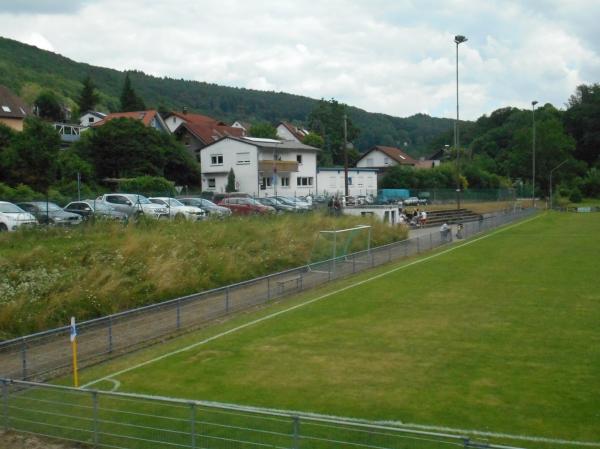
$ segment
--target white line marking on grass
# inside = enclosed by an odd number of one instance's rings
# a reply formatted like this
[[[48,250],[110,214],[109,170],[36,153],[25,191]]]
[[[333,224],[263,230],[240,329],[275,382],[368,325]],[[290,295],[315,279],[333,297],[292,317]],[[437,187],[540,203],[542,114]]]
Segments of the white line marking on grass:
[[[526,220],[521,221],[506,227],[502,227],[493,232],[455,246],[426,257],[422,258],[354,283],[299,304],[293,306],[246,323],[200,341],[179,349],[115,372],[106,376],[87,383],[80,388],[84,389],[98,383],[162,360],[169,357],[185,352],[218,339],[262,322],[279,316],[345,291],[351,289],[409,267],[422,263],[490,237],[543,216],[541,214]]]

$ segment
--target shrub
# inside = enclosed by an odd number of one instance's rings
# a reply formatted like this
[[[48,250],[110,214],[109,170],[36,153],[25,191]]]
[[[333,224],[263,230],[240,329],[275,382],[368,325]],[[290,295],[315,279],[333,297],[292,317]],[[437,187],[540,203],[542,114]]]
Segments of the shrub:
[[[578,188],[574,188],[571,192],[569,198],[572,203],[579,203],[582,201],[583,197],[581,192]]]

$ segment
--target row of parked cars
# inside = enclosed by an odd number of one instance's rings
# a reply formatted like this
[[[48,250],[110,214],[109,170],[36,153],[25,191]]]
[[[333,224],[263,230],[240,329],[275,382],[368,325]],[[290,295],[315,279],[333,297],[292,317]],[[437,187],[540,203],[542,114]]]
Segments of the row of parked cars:
[[[0,201],[0,231],[13,231],[22,226],[28,227],[43,224],[62,226],[72,226],[91,219],[100,219],[125,221],[131,218],[135,219],[144,216],[156,219],[176,219],[198,221],[211,217],[222,218],[233,215],[271,214],[292,211],[307,211],[313,208],[309,201],[297,198],[277,197],[256,199],[244,194],[234,194],[217,198],[218,203],[199,197],[184,197],[180,198],[162,197],[146,197],[142,195],[123,193],[111,193],[92,199],[73,201],[62,208],[53,202],[39,201],[10,203]]]

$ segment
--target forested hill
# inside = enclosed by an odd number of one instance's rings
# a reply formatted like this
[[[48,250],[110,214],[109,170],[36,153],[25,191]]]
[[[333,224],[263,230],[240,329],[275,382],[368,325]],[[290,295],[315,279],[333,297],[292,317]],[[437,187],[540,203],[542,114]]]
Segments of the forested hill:
[[[317,104],[317,100],[297,95],[221,86],[202,82],[151,76],[138,71],[129,72],[133,86],[149,107],[176,110],[186,107],[190,110],[212,116],[227,122],[242,120],[248,122],[267,121],[275,124],[282,119],[302,124]],[[70,103],[80,94],[84,77],[90,75],[101,94],[99,109],[108,112],[118,110],[120,92],[126,72],[76,62],[60,55],[12,40],[0,37],[0,83],[9,87],[31,104],[41,90],[47,88],[54,91]],[[406,118],[400,118],[378,113],[370,113],[352,106],[349,110],[350,119],[360,128],[360,136],[354,143],[361,152],[376,144],[403,146],[415,157],[428,151],[427,147],[436,137],[453,126],[453,121],[419,114]]]

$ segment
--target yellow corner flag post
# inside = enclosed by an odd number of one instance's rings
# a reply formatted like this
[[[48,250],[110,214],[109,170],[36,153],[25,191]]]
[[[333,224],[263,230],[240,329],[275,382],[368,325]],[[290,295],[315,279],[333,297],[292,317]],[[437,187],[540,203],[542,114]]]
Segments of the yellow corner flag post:
[[[73,375],[74,385],[77,389],[79,386],[78,374],[77,355],[77,331],[76,326],[75,317],[72,317],[71,320],[70,338],[72,346],[73,368]]]

